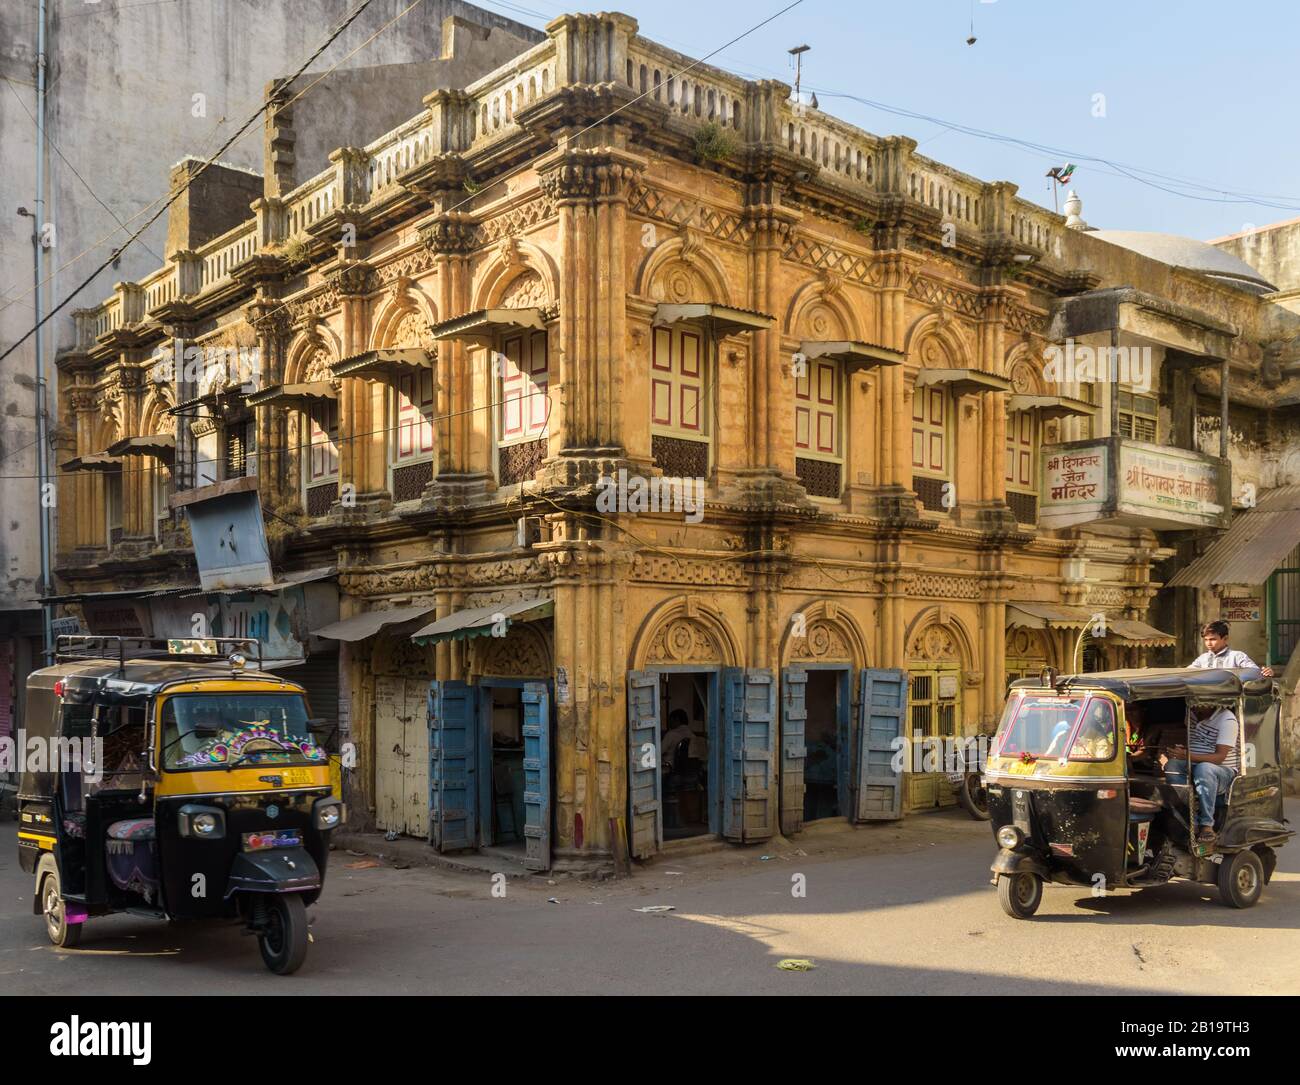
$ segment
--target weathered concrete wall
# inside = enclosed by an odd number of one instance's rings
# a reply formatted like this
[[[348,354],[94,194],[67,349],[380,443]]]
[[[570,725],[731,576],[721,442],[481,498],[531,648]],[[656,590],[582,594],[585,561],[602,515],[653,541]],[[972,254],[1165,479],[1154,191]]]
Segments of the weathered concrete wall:
[[[1300,219],[1291,219],[1209,242],[1248,263],[1282,292],[1300,289]]]
[[[168,210],[166,250],[168,254],[181,250],[193,250],[247,220],[250,203],[262,195],[263,182],[259,173],[215,163],[200,172],[203,162],[196,158],[186,158],[171,169],[169,180],[171,191],[176,191],[190,181]]]
[[[46,219],[56,227],[55,247],[48,251],[44,308],[47,313],[154,212],[167,192],[169,169],[187,155],[209,156],[257,109],[268,81],[291,74],[355,5],[352,0],[303,0],[271,5],[262,0],[206,0],[201,4],[76,6],[75,18],[50,5],[47,137],[63,156],[48,150]],[[402,120],[419,110],[418,81],[441,62],[443,21],[453,16],[494,29],[492,36],[473,41],[487,70],[500,62],[495,51],[542,39],[541,32],[459,0],[429,0],[390,26],[409,0],[377,0],[313,63],[312,72],[383,66],[391,80],[401,64],[421,65],[400,79],[400,107],[389,104],[378,79],[359,77],[350,84],[360,90],[345,124],[336,120],[320,138],[322,156],[342,138],[363,142],[385,131],[394,109]],[[37,9],[35,0],[0,5],[0,71],[13,85],[0,94],[0,188],[7,206],[0,218],[0,290],[7,305],[0,310],[0,351],[12,344],[33,324],[31,220],[13,215],[18,204],[33,208],[35,179],[35,72]],[[40,559],[34,518],[11,513],[35,508],[33,341],[29,340],[0,365],[0,509],[0,610],[30,596]],[[53,353],[74,341],[72,309],[96,304],[117,282],[137,279],[162,263],[169,243],[167,214],[162,216],[48,325],[45,340],[49,379],[54,383]],[[262,173],[262,125],[256,124],[220,157],[234,168]],[[301,113],[329,116],[344,96],[320,86],[296,105]],[[193,220],[192,229],[212,231],[234,208],[223,203]],[[447,79],[460,70],[444,63]],[[247,202],[232,222],[248,216]]]
[[[434,90],[467,86],[529,48],[535,42],[505,30],[477,26],[460,17],[448,17],[444,24],[441,57],[417,63],[381,65],[357,69],[340,69],[323,77],[308,73],[279,90],[288,97],[316,79],[311,92],[291,105],[289,122],[281,111],[267,116],[268,135],[274,132],[278,148],[291,143],[291,157],[286,163],[281,153],[274,169],[267,167],[266,195],[280,195],[328,168],[330,152],[342,145],[361,147],[420,113],[424,97]]]

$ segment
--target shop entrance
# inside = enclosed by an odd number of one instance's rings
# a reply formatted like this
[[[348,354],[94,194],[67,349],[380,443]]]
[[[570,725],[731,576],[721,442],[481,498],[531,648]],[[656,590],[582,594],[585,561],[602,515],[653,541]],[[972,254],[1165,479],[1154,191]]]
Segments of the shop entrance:
[[[485,718],[482,737],[483,763],[489,770],[480,777],[479,819],[481,844],[517,851],[521,858],[525,850],[524,759],[523,707],[520,688],[484,685],[482,703]]]
[[[830,818],[848,816],[850,812],[849,791],[849,768],[852,761],[849,723],[849,670],[825,670],[808,668],[806,694],[805,746],[803,819],[805,823]]]
[[[663,802],[663,841],[706,835],[717,830],[711,824],[711,784],[715,774],[711,772],[711,680],[716,677],[708,673],[686,672],[660,675],[660,700],[661,708],[659,754],[660,790]]]

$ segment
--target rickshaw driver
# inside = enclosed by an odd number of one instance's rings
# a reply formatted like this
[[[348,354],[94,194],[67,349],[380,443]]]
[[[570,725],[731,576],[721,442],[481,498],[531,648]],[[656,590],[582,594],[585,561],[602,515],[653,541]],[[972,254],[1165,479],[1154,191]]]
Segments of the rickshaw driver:
[[[1187,784],[1189,762],[1197,798],[1197,843],[1212,843],[1215,839],[1213,823],[1216,802],[1219,794],[1225,794],[1239,771],[1239,757],[1237,751],[1239,724],[1230,708],[1210,705],[1193,705],[1190,710],[1194,720],[1190,738],[1191,750],[1179,745],[1169,747],[1170,757],[1161,756],[1167,777],[1174,784]]]
[[[1111,758],[1114,752],[1113,718],[1108,705],[1104,702],[1099,701],[1094,703],[1092,709],[1080,730],[1071,750],[1071,757],[1099,760]]]

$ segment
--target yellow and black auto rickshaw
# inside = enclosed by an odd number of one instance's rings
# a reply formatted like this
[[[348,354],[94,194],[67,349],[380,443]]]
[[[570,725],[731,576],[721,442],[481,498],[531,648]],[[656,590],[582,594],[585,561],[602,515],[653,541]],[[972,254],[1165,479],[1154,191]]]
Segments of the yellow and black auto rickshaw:
[[[991,866],[1003,911],[1016,918],[1030,918],[1039,909],[1044,882],[1090,887],[1094,892],[1149,887],[1178,878],[1216,885],[1224,904],[1243,909],[1256,904],[1276,865],[1275,850],[1293,835],[1284,816],[1280,766],[1279,699],[1274,683],[1253,671],[1197,669],[1131,670],[1057,677],[1049,668],[1038,678],[1014,682],[985,770],[994,835],[1000,850]],[[1197,842],[1196,787],[1164,771],[1159,752],[1191,747],[1189,727],[1194,709],[1227,707],[1238,719],[1236,760],[1242,766],[1214,812],[1214,843]]]
[[[125,911],[175,920],[239,917],[258,937],[263,960],[273,972],[290,974],[303,963],[308,943],[306,908],[322,893],[330,832],[345,819],[344,805],[331,794],[327,753],[313,739],[303,687],[273,674],[245,667],[258,642],[227,639],[158,643],[116,637],[59,637],[55,665],[32,672],[27,681],[26,746],[18,798],[20,862],[35,878],[34,914],[43,914],[51,942],[64,948],[78,945],[88,918]]]

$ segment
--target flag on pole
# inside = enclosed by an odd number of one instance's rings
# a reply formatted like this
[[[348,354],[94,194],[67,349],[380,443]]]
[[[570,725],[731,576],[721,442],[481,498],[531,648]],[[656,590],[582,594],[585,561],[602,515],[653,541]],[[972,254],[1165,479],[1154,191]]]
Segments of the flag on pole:
[[[1059,184],[1064,184],[1070,179],[1075,169],[1075,165],[1068,162],[1062,166],[1054,167],[1048,170],[1045,176],[1051,177]]]

